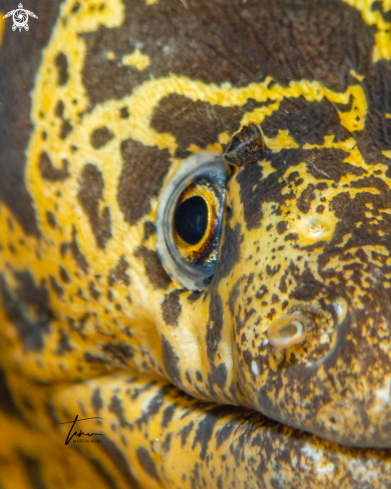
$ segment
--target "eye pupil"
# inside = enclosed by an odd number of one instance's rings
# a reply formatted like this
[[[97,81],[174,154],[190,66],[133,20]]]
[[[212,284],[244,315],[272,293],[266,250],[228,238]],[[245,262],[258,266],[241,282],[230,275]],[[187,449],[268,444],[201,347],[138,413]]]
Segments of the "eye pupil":
[[[194,245],[200,242],[204,235],[208,224],[208,209],[207,204],[203,198],[199,196],[193,196],[180,204],[176,210],[174,218],[175,230],[182,240],[191,245]]]

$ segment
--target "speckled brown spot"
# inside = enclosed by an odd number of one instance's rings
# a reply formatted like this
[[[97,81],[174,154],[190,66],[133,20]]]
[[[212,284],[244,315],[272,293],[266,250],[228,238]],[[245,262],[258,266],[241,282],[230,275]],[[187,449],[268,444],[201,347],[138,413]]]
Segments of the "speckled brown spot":
[[[134,253],[137,258],[141,258],[143,262],[149,279],[154,288],[161,289],[166,289],[171,282],[171,280],[168,276],[161,264],[160,260],[156,252],[147,248],[141,245]]]
[[[164,300],[161,305],[163,318],[166,324],[173,326],[177,326],[180,315],[182,310],[181,305],[179,299],[180,290],[173,290],[170,294],[166,295]]]
[[[114,136],[110,130],[106,127],[102,127],[94,130],[91,135],[91,144],[95,149],[99,149],[108,143]]]
[[[66,55],[62,52],[61,52],[56,56],[55,60],[55,64],[58,71],[58,83],[60,86],[65,85],[68,81],[69,77],[68,68],[68,63]]]
[[[51,182],[62,181],[69,177],[71,175],[68,171],[68,167],[69,163],[66,159],[61,160],[62,168],[60,169],[56,168],[53,164],[50,158],[46,152],[42,152],[40,156],[39,163],[38,162],[39,169],[43,178]]]
[[[97,167],[91,164],[86,164],[83,169],[79,180],[80,186],[78,194],[78,199],[84,211],[87,215],[98,247],[104,249],[108,239],[112,237],[111,228],[111,219],[109,207],[104,207],[101,212],[99,209],[99,201],[103,200],[103,193],[104,183],[102,174]]]

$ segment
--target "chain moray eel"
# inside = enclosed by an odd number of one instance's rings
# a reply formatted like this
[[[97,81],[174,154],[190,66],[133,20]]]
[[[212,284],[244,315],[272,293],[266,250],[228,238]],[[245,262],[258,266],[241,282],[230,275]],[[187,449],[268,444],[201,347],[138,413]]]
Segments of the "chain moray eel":
[[[0,488],[241,488],[391,488],[391,331],[391,90],[391,2],[367,0],[242,0],[63,0],[28,5],[40,18],[28,33],[13,33],[7,22],[0,52],[1,75],[0,188]],[[101,443],[64,443],[69,419],[91,417],[89,428],[104,435]]]

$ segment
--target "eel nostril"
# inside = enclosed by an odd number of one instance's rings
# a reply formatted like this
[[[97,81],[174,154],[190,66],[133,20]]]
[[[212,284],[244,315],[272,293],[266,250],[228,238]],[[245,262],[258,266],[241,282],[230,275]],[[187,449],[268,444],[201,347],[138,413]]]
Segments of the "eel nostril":
[[[299,313],[294,313],[277,320],[270,324],[267,333],[269,342],[275,347],[279,349],[286,349],[296,344],[302,343],[305,339],[307,334],[306,323],[304,316]]]
[[[344,320],[346,316],[348,310],[348,306],[347,302],[344,298],[340,297],[333,303],[333,304],[337,317],[337,324],[340,325]]]

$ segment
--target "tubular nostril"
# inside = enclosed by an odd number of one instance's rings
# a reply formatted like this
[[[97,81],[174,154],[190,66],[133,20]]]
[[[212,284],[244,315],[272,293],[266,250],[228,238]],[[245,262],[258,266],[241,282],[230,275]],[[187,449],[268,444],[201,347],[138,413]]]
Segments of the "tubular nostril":
[[[337,324],[340,325],[344,320],[346,316],[348,310],[348,306],[347,302],[344,298],[340,297],[333,304],[337,317]]]
[[[299,313],[293,313],[293,314],[286,316],[271,323],[268,329],[267,334],[269,342],[275,347],[279,349],[286,349],[296,344],[302,343],[306,339],[307,332],[305,324],[305,318]]]

